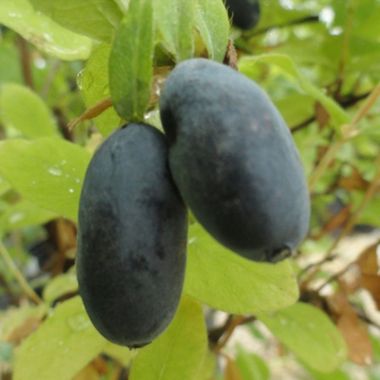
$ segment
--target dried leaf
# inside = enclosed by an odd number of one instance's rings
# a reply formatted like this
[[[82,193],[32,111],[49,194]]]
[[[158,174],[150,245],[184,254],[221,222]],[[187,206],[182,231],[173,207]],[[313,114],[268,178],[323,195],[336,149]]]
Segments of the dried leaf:
[[[227,50],[224,59],[224,64],[226,64],[230,66],[232,68],[236,70],[238,69],[237,67],[237,63],[238,59],[237,52],[232,41],[233,40],[228,40]]]
[[[36,329],[46,314],[47,308],[45,304],[42,304],[38,306],[26,305],[16,308],[11,308],[7,310],[0,320],[0,340],[15,344],[18,344],[21,340],[25,338]]]
[[[333,295],[327,298],[327,303],[329,310],[329,314],[331,314],[337,319],[341,318],[339,317],[344,314],[346,309],[351,307],[350,306],[346,294],[342,292],[338,292]]]
[[[380,309],[380,276],[374,275],[362,275],[361,280],[361,285],[362,287],[370,292],[373,298],[376,303],[378,309]]]
[[[351,205],[349,205],[339,210],[339,212],[334,214],[325,224],[322,228],[320,232],[315,236],[315,239],[319,239],[325,235],[330,233],[343,226],[347,221],[351,214]]]
[[[358,169],[354,167],[352,167],[352,172],[349,176],[341,177],[338,182],[338,187],[341,188],[352,191],[353,190],[359,190],[364,191],[368,189],[369,183],[362,176]]]
[[[226,366],[224,376],[224,380],[243,380],[239,369],[234,361],[230,358],[226,358],[227,362],[226,361]]]
[[[348,357],[355,363],[361,365],[369,365],[372,361],[372,348],[368,331],[367,326],[361,322],[355,311],[351,308],[347,308],[344,314],[339,319],[337,325],[346,341],[348,349]]]
[[[90,107],[81,115],[69,123],[67,127],[69,131],[71,131],[79,124],[84,121],[93,119],[98,116],[104,112],[109,108],[112,106],[112,102],[111,98],[107,98],[101,100],[91,107]]]
[[[73,379],[74,380],[99,380],[100,375],[99,374],[96,370],[94,366],[91,364],[89,364],[80,371]]]
[[[22,324],[18,326],[8,335],[7,340],[10,343],[17,345],[25,338],[31,334],[31,333],[37,329],[37,328],[41,323],[41,318],[40,318],[36,316],[32,316],[28,318],[27,318]]]
[[[354,293],[361,288],[361,273],[359,268],[358,265],[354,264],[349,267],[349,268],[343,275],[338,278],[338,283],[340,288],[344,294],[348,295]]]
[[[316,102],[315,105],[315,111],[316,119],[321,129],[323,128],[329,123],[330,119],[330,115],[320,102]]]
[[[331,313],[335,317],[337,326],[345,339],[348,350],[348,358],[359,365],[367,365],[371,363],[372,357],[372,348],[367,327],[359,318],[356,312],[343,291],[341,291],[326,299]]]
[[[94,359],[92,363],[93,368],[100,374],[104,375],[107,373],[107,369],[108,365],[106,360],[105,359],[101,357],[98,357]]]
[[[362,274],[371,275],[377,275],[380,273],[380,269],[377,252],[378,248],[380,244],[380,241],[377,242],[366,249],[364,251],[359,257],[357,261],[357,263],[359,266],[362,273]]]
[[[378,249],[380,241],[379,241],[367,248],[360,256],[357,261],[357,264],[361,272],[360,282],[360,286],[370,292],[377,305],[378,309],[380,309],[380,268],[378,256]]]

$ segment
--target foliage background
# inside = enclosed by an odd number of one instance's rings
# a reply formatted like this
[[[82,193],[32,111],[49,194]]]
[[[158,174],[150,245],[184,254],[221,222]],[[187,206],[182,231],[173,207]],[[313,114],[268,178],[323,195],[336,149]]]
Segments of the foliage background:
[[[379,379],[380,282],[377,255],[380,202],[379,184],[380,94],[380,3],[376,0],[278,0],[261,0],[261,20],[253,30],[243,32],[231,27],[221,0],[194,1],[180,0],[141,1],[131,0],[2,0],[0,4],[0,323],[0,373],[2,378],[29,379],[254,379],[284,378],[311,379]],[[308,175],[312,204],[311,231],[294,259],[275,265],[253,263],[236,256],[213,241],[193,219],[190,225],[186,279],[183,298],[175,319],[166,332],[151,345],[133,352],[108,342],[98,334],[89,321],[78,294],[74,263],[76,247],[76,220],[81,183],[91,155],[101,141],[125,121],[143,119],[161,129],[156,103],[161,86],[176,62],[195,56],[223,61],[230,38],[226,61],[260,84],[278,107],[292,131]],[[366,237],[360,247],[347,239],[360,233]],[[240,334],[251,342],[231,339]]]

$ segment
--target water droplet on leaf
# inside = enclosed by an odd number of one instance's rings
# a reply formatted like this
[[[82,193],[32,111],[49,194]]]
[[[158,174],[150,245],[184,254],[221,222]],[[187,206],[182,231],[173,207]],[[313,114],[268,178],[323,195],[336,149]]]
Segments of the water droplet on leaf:
[[[91,324],[88,318],[83,314],[76,314],[68,319],[68,323],[71,329],[77,332],[82,331],[89,328],[91,325]]]
[[[49,173],[54,176],[61,176],[62,174],[62,170],[56,167],[50,167],[48,170]]]

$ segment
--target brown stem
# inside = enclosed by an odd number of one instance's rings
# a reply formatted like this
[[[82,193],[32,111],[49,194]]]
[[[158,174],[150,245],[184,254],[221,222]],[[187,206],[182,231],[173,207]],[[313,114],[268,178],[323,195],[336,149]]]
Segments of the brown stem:
[[[344,144],[346,142],[343,140],[339,140],[330,145],[329,147],[325,153],[317,166],[313,172],[309,179],[309,189],[311,194],[315,186],[318,181],[322,176],[330,165],[333,160],[336,156],[337,153]]]
[[[298,277],[299,279],[303,277],[309,270],[316,267],[320,267],[322,265],[327,262],[333,261],[337,256],[336,255],[332,255],[328,257],[325,257],[314,263],[312,263],[303,268],[298,275]]]
[[[34,89],[33,77],[32,72],[31,57],[28,44],[27,44],[26,40],[19,36],[18,39],[17,43],[19,51],[20,57],[20,61],[22,69],[22,72],[25,84],[32,89]]]
[[[46,98],[48,94],[56,74],[60,68],[62,62],[59,60],[55,60],[52,64],[49,70],[41,90],[40,94],[42,98]]]
[[[370,93],[367,100],[364,104],[359,110],[354,117],[354,118],[351,124],[354,127],[368,114],[370,110],[373,106],[376,101],[380,96],[380,82]]]
[[[346,19],[346,24],[344,30],[343,42],[342,46],[341,55],[338,68],[338,73],[336,83],[337,86],[335,92],[335,98],[339,98],[342,86],[344,81],[345,69],[349,58],[350,40],[352,32],[352,28],[354,12],[354,8],[351,1],[349,1],[348,8],[348,15]]]
[[[357,311],[357,314],[360,319],[370,325],[380,330],[380,325],[361,312]]]
[[[254,321],[256,318],[252,316],[247,317],[241,316],[235,316],[229,319],[228,319],[226,324],[225,325],[224,332],[216,344],[213,349],[215,353],[219,353],[222,349],[227,343],[231,337],[236,328],[241,325],[244,324]]]
[[[12,259],[9,253],[1,241],[0,242],[0,255],[4,261],[10,271],[24,292],[31,300],[37,304],[40,304],[44,302],[40,298],[31,287]]]
[[[350,124],[341,126],[342,137],[331,145],[329,147],[316,168],[312,174],[309,180],[309,189],[311,192],[316,183],[322,176],[331,163],[334,159],[336,154],[343,145],[351,138],[357,135],[358,131],[357,127],[359,123],[369,112],[378,98],[380,97],[380,84],[378,84],[372,91],[364,103],[359,109],[356,113],[352,120]]]
[[[77,118],[72,121],[68,124],[67,128],[70,132],[80,123],[86,120],[88,120],[92,119],[96,117],[112,106],[112,102],[111,98],[106,98],[101,100],[93,106],[89,108],[81,115]]]
[[[376,193],[380,185],[380,157],[379,155],[376,165],[378,169],[377,173],[374,179],[368,188],[362,200],[362,201],[358,207],[348,220],[344,228],[328,251],[327,257],[331,255],[334,249],[336,248],[343,238],[347,236],[352,230],[356,222],[363,211],[373,197]]]
[[[308,284],[314,277],[324,262],[334,255],[334,251],[343,238],[347,236],[351,231],[355,225],[357,220],[365,208],[376,193],[380,185],[380,154],[376,161],[376,165],[378,169],[374,179],[371,183],[366,192],[362,200],[362,201],[358,207],[348,220],[345,226],[342,231],[335,240],[332,245],[327,252],[325,256],[321,261],[320,264],[315,266],[306,279],[305,278],[300,287],[305,288]]]
[[[274,29],[283,28],[299,25],[307,23],[314,23],[319,22],[319,16],[317,15],[310,15],[312,16],[308,16],[298,19],[292,20],[286,23],[278,24],[269,26],[261,29],[248,32],[244,33],[243,36],[249,38],[258,36],[266,33]]]
[[[355,96],[353,95],[349,95],[343,98],[339,101],[339,103],[342,107],[346,109],[351,107],[355,105],[359,102],[367,98],[371,93],[372,92],[368,92],[363,94]],[[316,121],[316,117],[315,114],[296,125],[290,128],[292,133],[295,133],[302,130],[310,124],[315,121]]]
[[[356,261],[356,259],[353,263],[352,261],[339,271],[328,278],[322,285],[317,288],[316,292],[318,293],[326,286],[330,283],[336,280],[346,273]]]

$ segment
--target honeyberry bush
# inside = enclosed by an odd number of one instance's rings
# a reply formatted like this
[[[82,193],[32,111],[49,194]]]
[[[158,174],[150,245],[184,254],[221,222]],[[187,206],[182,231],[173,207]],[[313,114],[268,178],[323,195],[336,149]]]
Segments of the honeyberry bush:
[[[380,3],[375,0],[274,1],[262,0],[260,22],[253,30],[241,32],[231,26],[222,0],[1,0],[0,5],[0,233],[0,376],[17,380],[38,379],[246,379],[294,378],[305,379],[378,379],[380,350],[379,330],[380,280],[376,251],[380,218],[379,184],[380,180],[380,85]],[[166,331],[150,345],[134,351],[107,342],[90,323],[78,293],[75,271],[76,227],[79,196],[85,171],[95,148],[124,122],[144,119],[159,129],[158,98],[165,79],[177,62],[199,56],[229,64],[257,82],[265,89],[284,117],[298,146],[308,179],[312,204],[310,233],[293,258],[275,265],[251,262],[231,253],[213,240],[194,219],[190,218],[186,275],[182,300],[174,320]],[[347,256],[341,243],[360,230],[372,236],[371,242]],[[244,330],[258,349],[227,344],[235,330]],[[213,320],[216,309],[225,312],[222,319]]]

